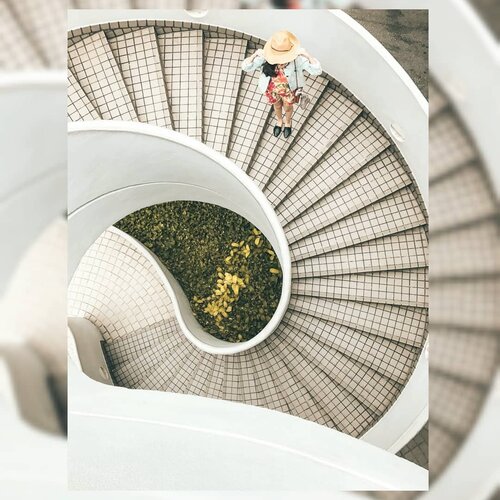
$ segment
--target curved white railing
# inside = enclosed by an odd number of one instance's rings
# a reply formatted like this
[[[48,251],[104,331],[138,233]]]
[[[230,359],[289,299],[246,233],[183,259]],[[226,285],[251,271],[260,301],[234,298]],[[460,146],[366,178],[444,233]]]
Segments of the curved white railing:
[[[70,273],[74,271],[84,253],[103,231],[123,217],[143,207],[174,200],[193,200],[216,204],[240,214],[261,230],[275,249],[282,268],[283,280],[280,301],[269,323],[252,339],[236,344],[217,339],[204,331],[193,315],[188,301],[177,281],[158,261],[154,263],[173,302],[182,331],[187,338],[203,351],[215,354],[232,354],[249,349],[267,338],[279,324],[287,308],[291,289],[291,262],[287,242],[279,221],[267,199],[246,174],[229,160],[201,143],[185,135],[162,128],[139,123],[110,121],[70,123],[69,146],[70,181],[69,186]]]
[[[228,9],[223,11],[209,11],[200,19],[193,18],[188,12],[181,10],[145,10],[81,11],[69,13],[69,29],[109,22],[133,20],[175,20],[219,26],[265,39],[282,26],[297,34],[303,46],[320,60],[324,71],[338,80],[368,108],[394,140],[411,169],[424,201],[428,206],[428,109],[427,102],[411,79],[388,51],[364,28],[341,10],[324,11],[320,17],[317,10],[246,10],[242,15],[241,11]]]

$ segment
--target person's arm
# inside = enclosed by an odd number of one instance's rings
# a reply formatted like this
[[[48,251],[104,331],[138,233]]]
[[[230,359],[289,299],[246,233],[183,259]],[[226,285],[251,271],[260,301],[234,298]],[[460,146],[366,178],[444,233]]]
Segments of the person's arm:
[[[264,64],[265,60],[262,49],[258,49],[254,54],[247,58],[243,61],[241,67],[243,71],[247,72],[251,72],[256,70],[260,68]]]
[[[321,75],[322,71],[321,65],[319,61],[302,48],[298,54],[303,57],[302,71],[306,71],[312,75]]]

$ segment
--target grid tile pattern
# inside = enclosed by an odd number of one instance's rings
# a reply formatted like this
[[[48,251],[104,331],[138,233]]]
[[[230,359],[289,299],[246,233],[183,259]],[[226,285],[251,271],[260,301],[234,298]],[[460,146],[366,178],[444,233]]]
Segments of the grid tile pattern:
[[[228,146],[238,91],[242,74],[240,66],[241,62],[244,58],[247,48],[247,40],[220,38],[210,38],[205,41],[204,57],[205,61],[204,74],[204,106],[203,113],[204,133],[203,142],[220,153],[225,154]]]
[[[110,39],[109,44],[122,73],[123,79],[137,111],[139,121],[171,129],[172,125],[164,80],[155,33],[153,27],[135,31]]]
[[[223,399],[240,402],[243,394],[241,386],[241,373],[240,356],[225,356],[224,363],[225,361],[225,369],[224,390]]]
[[[453,435],[445,429],[432,421],[429,422],[429,437],[431,445],[429,449],[429,476],[431,481],[441,474],[459,448],[460,444],[459,438]]]
[[[300,323],[289,322],[286,318],[283,327],[287,329],[286,342],[293,346],[299,355],[305,359],[306,363],[321,370],[332,382],[329,388],[333,393],[332,395],[338,394],[337,406],[341,412],[350,411],[356,420],[350,424],[362,429],[363,423],[360,418],[367,416],[359,405],[346,406],[353,398],[343,399],[347,392],[360,403],[364,409],[368,409],[376,415],[384,412],[399,392],[399,385],[368,367],[361,364],[350,357],[320,341],[314,339],[303,330]],[[334,387],[339,387],[341,391],[336,391]],[[355,428],[350,430],[355,432]]]
[[[190,386],[186,392],[192,394],[202,396],[206,396],[206,392],[204,388],[208,381],[211,374],[212,365],[211,362],[211,356],[206,353],[201,353],[200,360],[196,371],[193,375]]]
[[[68,64],[70,69],[79,82],[82,88],[94,106],[100,113],[102,118],[108,120],[137,120],[137,116],[124,83],[122,76],[114,58],[106,38],[103,32],[98,32],[69,47],[68,52]]]
[[[187,354],[183,359],[183,361],[179,368],[165,388],[166,391],[181,393],[187,392],[189,388],[201,358],[201,351],[191,344],[187,343],[185,350]],[[166,361],[167,364],[170,361]]]
[[[428,311],[424,308],[405,307],[356,301],[324,299],[317,297],[291,295],[289,306],[295,311],[305,313],[311,316],[344,325],[366,333],[383,337],[404,344],[408,344],[420,348],[424,344],[428,317]]]
[[[186,134],[201,141],[202,137],[203,81],[203,35],[201,30],[193,30],[191,31],[175,32],[157,36],[162,61],[167,89],[172,115],[175,130]]]
[[[173,315],[173,311],[170,299],[158,278],[155,270],[142,254],[132,247],[114,228],[103,233],[90,248],[82,259],[69,286],[68,295],[69,316],[84,317],[93,323],[100,331],[106,341],[110,341],[164,321]]]
[[[99,120],[100,118],[99,114],[89,100],[78,82],[74,76],[71,70],[68,70],[68,117],[70,121],[91,120]]]
[[[400,231],[409,229],[426,224],[426,218],[422,212],[418,202],[410,188],[404,189],[345,218],[295,243],[290,246],[292,260],[299,260],[345,247],[350,246],[394,233]]]
[[[262,138],[256,150],[252,161],[247,171],[250,176],[257,183],[261,189],[266,185],[272,173],[282,159],[288,148],[292,146],[294,142],[290,140],[285,140],[282,136],[275,138],[273,132],[273,128],[276,122],[274,112],[269,117],[264,129]],[[329,80],[322,76],[310,76],[306,78],[305,86],[305,90],[311,101],[311,110],[316,105],[325,90]],[[293,134],[299,134],[311,111],[295,106],[292,119]]]
[[[276,206],[284,199],[286,195],[307,173],[320,159],[352,123],[361,112],[361,108],[341,93],[330,86],[326,91],[317,107],[312,112],[306,123],[283,158],[279,166],[273,174],[264,191],[271,204]]]
[[[365,164],[389,146],[389,142],[377,128],[366,119],[361,118],[353,125],[313,169],[307,173],[280,204],[276,210],[278,216],[284,225],[289,222],[311,205],[318,201]]]
[[[12,11],[6,2],[0,2],[0,23],[2,27],[2,43],[0,43],[0,69],[9,71],[27,69],[37,69],[44,66],[44,62],[33,46],[27,38],[26,34],[17,21]]]
[[[345,326],[329,322],[299,312],[289,312],[287,316],[286,322],[316,340],[332,348],[389,378],[395,382],[404,383],[412,368],[417,356],[416,350],[382,338],[365,334]]]
[[[292,268],[293,278],[328,276],[347,274],[389,270],[394,269],[406,269],[418,267],[424,267],[428,266],[427,247],[427,239],[425,231],[421,228],[417,228],[408,231],[369,241],[353,247],[349,247],[293,263]]]
[[[432,166],[429,173],[429,176],[431,180],[449,172],[458,166],[468,162],[475,158],[475,151],[461,126],[457,122],[451,112],[444,112],[434,119],[432,126],[429,130],[429,161]]]
[[[449,229],[453,227],[474,222],[486,217],[491,217],[497,213],[496,202],[494,195],[490,189],[486,179],[479,169],[477,164],[473,164],[454,172],[450,175],[431,185],[432,193],[430,200],[430,210],[434,215],[431,229],[433,233],[440,230]]]
[[[259,76],[258,72],[252,73],[243,73],[240,86],[227,153],[228,158],[246,171],[251,161],[254,151],[258,144],[264,126],[272,108],[266,101],[264,97],[260,92],[257,87]],[[255,50],[249,50],[246,55],[250,55]]]
[[[288,241],[292,243],[335,222],[340,219],[367,206],[388,195],[410,184],[411,180],[393,153],[385,151],[379,156],[349,178],[338,187],[312,206],[306,209],[301,215],[290,222],[286,227]]]
[[[48,67],[59,69],[65,68],[66,64],[66,42],[65,44],[67,25],[66,20],[67,0],[45,0],[41,2],[38,0],[6,0],[12,10],[27,34],[41,54]]]
[[[397,454],[397,455],[422,467],[428,469],[429,453],[429,447],[428,424],[426,424],[415,436],[412,440],[405,445]]]
[[[318,296],[326,298],[343,299],[422,307],[426,307],[428,298],[427,289],[427,272],[425,268],[405,271],[387,271],[361,274],[343,275],[334,277],[314,278],[302,278],[292,281],[292,293],[302,295]]]
[[[223,398],[224,394],[225,366],[225,361],[224,356],[212,356],[212,364],[213,366],[211,375],[207,383],[206,393],[208,397],[219,398]]]

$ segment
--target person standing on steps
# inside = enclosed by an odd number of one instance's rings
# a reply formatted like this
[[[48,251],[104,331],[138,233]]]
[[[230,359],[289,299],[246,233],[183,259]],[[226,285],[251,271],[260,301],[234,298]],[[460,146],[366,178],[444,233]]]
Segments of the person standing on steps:
[[[323,72],[319,61],[307,53],[300,45],[298,38],[289,31],[278,31],[272,35],[265,45],[263,50],[259,49],[253,54],[242,62],[242,71],[250,72],[260,69],[261,73],[257,87],[263,92],[269,104],[273,105],[276,115],[277,123],[274,127],[273,132],[274,136],[278,137],[282,131],[285,138],[291,137],[293,105],[299,103],[304,85],[304,70],[313,75],[319,75]],[[283,110],[285,114],[283,126]]]

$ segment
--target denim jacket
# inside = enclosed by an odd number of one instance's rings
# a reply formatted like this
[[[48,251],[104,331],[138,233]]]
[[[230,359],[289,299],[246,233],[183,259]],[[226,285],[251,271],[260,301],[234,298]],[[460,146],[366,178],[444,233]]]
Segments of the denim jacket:
[[[299,55],[295,60],[290,62],[284,69],[284,73],[288,80],[289,86],[292,91],[296,89],[304,86],[304,77],[303,72],[306,71],[312,75],[319,75],[323,72],[319,61],[313,64],[305,57]],[[260,68],[261,72],[258,84],[259,89],[263,94],[266,91],[271,77],[266,76],[262,71],[262,67],[265,62],[265,57],[258,56],[252,62],[248,62],[248,58],[243,61],[241,67],[244,72],[252,72]]]

